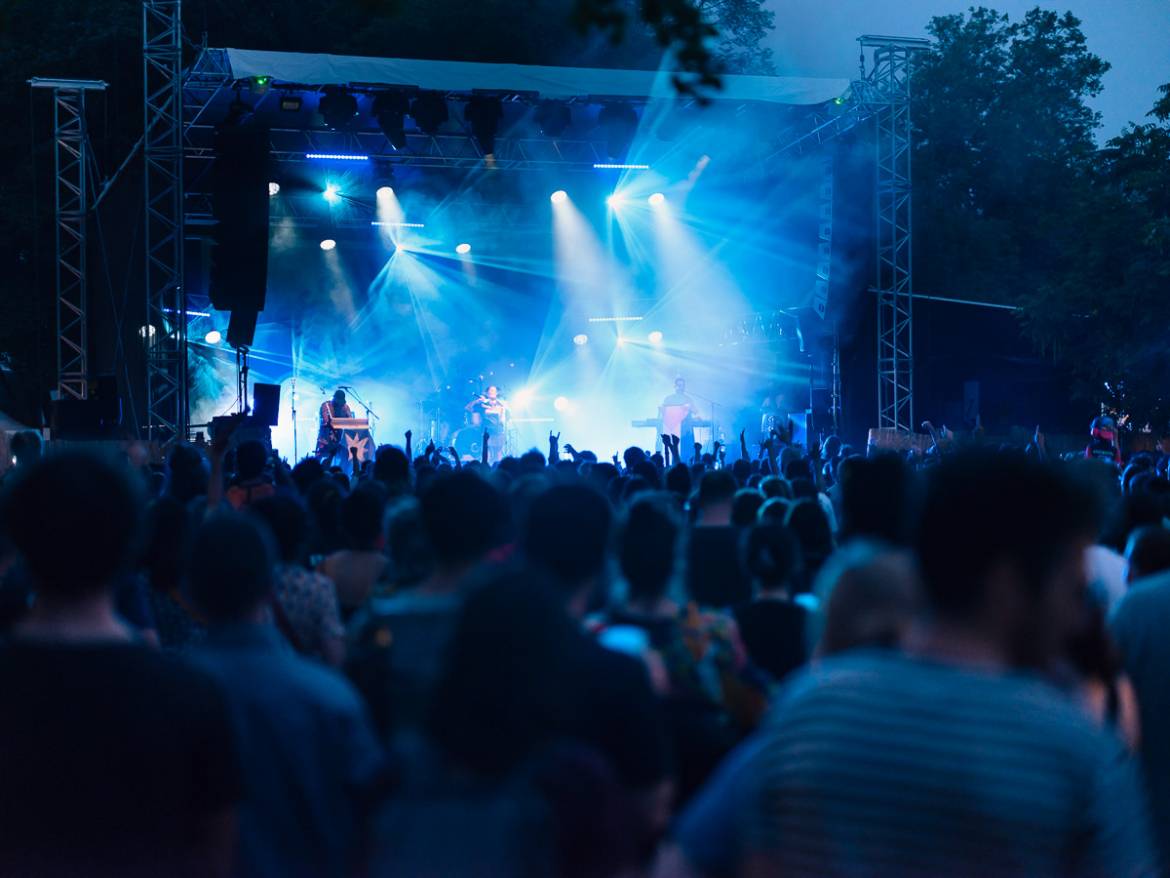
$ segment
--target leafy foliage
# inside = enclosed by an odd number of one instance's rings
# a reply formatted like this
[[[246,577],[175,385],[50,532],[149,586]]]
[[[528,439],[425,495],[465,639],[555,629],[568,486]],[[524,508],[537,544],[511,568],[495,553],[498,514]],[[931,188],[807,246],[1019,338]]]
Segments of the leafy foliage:
[[[1150,124],[1132,126],[1100,150],[1093,137],[1099,120],[1086,101],[1099,92],[1108,64],[1088,51],[1077,18],[1035,8],[1017,23],[990,9],[977,8],[964,15],[939,16],[929,26],[936,43],[918,70],[914,82],[916,280],[920,289],[1018,305],[1024,331],[1068,372],[1072,394],[1087,404],[1103,403],[1128,417],[1131,426],[1166,426],[1169,370],[1165,353],[1165,328],[1170,322],[1170,86],[1164,86]]]

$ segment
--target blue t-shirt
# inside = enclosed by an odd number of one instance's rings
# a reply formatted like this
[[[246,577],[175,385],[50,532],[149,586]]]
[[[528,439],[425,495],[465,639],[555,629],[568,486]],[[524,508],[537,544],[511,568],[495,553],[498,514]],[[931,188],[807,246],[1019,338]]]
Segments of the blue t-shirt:
[[[1164,863],[1170,864],[1170,687],[1166,684],[1170,669],[1170,587],[1170,574],[1161,574],[1135,583],[1118,605],[1110,619],[1110,630],[1121,653],[1126,673],[1137,695],[1141,732],[1141,754],[1154,832]]]
[[[690,859],[712,874],[729,874],[748,856],[764,857],[779,875],[1151,875],[1154,864],[1135,766],[1115,736],[1100,728],[1074,703],[1039,678],[1024,674],[983,672],[889,653],[863,652],[825,661],[791,681],[764,729],[732,760],[694,807],[715,818],[701,821],[684,814],[675,836]]]

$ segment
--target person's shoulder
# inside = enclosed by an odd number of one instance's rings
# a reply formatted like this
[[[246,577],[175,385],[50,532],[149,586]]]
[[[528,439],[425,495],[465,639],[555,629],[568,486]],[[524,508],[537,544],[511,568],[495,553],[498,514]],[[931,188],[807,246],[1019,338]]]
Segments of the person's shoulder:
[[[1110,617],[1110,627],[1120,625],[1125,626],[1136,620],[1150,620],[1150,612],[1159,614],[1170,611],[1170,572],[1164,572],[1134,582],[1118,603]]]

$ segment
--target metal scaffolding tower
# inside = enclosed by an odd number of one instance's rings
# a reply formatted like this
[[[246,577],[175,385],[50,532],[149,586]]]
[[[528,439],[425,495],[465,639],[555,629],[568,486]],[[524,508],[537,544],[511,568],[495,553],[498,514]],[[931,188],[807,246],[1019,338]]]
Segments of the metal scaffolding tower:
[[[159,441],[187,438],[188,416],[186,299],[183,282],[183,184],[181,26],[181,0],[143,0],[144,158],[146,324],[141,335],[147,351],[147,437]]]
[[[86,399],[88,395],[87,224],[92,184],[89,177],[91,161],[85,102],[86,91],[104,91],[108,85],[104,81],[58,79],[35,77],[28,82],[32,87],[51,90],[53,102],[54,156],[56,341],[57,389],[59,399]]]
[[[876,218],[875,239],[876,243],[877,361],[879,427],[908,432],[914,428],[913,401],[911,130],[911,82],[916,55],[929,47],[928,40],[863,35],[860,39],[864,77],[865,50],[873,49],[873,62],[864,99],[875,109],[876,129]]]

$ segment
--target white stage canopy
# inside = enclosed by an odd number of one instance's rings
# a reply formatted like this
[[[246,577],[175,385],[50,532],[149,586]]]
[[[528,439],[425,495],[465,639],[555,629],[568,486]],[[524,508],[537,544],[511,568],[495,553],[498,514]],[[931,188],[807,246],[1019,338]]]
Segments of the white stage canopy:
[[[597,98],[668,99],[675,95],[670,72],[401,59],[230,49],[226,50],[234,79],[268,75],[277,83],[311,86],[336,85],[359,85],[413,87],[441,92],[467,92],[478,90],[497,92],[536,92],[544,99]],[[742,75],[722,76],[723,89],[709,93],[714,100],[751,101],[788,105],[811,105],[823,103],[845,94],[850,82],[844,79]]]

